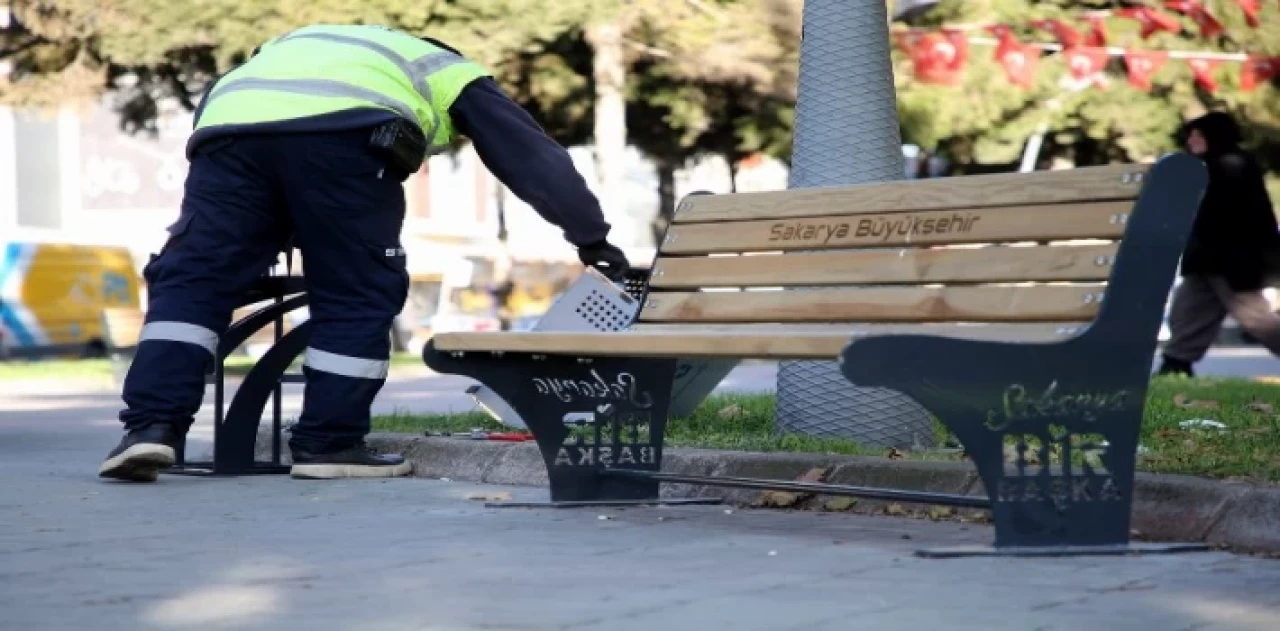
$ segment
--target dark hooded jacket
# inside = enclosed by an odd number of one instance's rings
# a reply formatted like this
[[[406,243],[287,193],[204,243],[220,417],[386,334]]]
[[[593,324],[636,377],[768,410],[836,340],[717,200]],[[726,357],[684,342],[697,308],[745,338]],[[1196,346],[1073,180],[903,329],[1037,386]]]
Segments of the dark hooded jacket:
[[[1263,173],[1253,158],[1239,147],[1240,131],[1234,120],[1226,113],[1214,112],[1189,122],[1183,130],[1183,139],[1195,128],[1207,139],[1208,151],[1201,157],[1207,165],[1209,180],[1182,262],[1182,275],[1216,275],[1225,277],[1230,287],[1237,291],[1253,291],[1263,286],[1269,260],[1280,253],[1280,235],[1272,205],[1264,184]]]

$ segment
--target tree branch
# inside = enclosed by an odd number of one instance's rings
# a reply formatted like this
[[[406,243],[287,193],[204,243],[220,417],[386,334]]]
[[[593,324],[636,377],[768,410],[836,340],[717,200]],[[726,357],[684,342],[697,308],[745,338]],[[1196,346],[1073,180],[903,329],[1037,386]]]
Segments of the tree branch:
[[[10,56],[18,54],[42,44],[53,43],[48,40],[40,36],[32,36],[31,38],[15,48],[9,49],[0,49],[0,60]]]
[[[674,57],[673,53],[663,49],[651,46],[632,40],[624,39],[624,43],[630,47],[643,53],[650,56],[663,59],[670,59]]]

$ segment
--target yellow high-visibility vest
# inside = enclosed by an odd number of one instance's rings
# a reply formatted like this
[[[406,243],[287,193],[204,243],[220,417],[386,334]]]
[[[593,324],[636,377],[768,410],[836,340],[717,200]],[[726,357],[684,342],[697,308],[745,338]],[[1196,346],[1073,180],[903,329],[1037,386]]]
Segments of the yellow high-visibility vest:
[[[197,113],[195,131],[228,126],[233,127],[299,119],[354,109],[381,108],[420,125],[431,154],[449,145],[455,134],[448,110],[467,84],[492,73],[457,54],[406,33],[376,26],[348,25],[316,25],[298,29],[265,43],[254,57],[219,80]]]

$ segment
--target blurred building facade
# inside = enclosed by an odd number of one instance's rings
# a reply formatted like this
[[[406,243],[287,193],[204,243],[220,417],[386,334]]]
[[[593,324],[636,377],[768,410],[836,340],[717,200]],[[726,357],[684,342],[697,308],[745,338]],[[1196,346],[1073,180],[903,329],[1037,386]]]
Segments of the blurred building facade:
[[[0,233],[6,241],[56,242],[127,247],[140,263],[163,243],[166,228],[177,216],[187,169],[184,147],[192,126],[190,113],[178,109],[162,112],[152,132],[126,133],[107,100],[93,108],[40,113],[0,108]],[[498,215],[504,215],[512,261],[572,262],[577,259],[556,228],[548,224],[498,182],[469,147],[454,155],[436,156],[406,181],[407,217],[403,236],[413,274],[442,274],[458,258],[492,258],[502,255]],[[637,262],[651,259],[654,241],[650,224],[659,207],[657,175],[652,166],[635,149],[628,152],[626,207],[606,210],[616,240]],[[699,160],[677,174],[676,197],[697,189],[730,192],[729,170],[721,158]],[[738,191],[786,188],[786,167],[775,160],[755,160],[738,171]],[[574,147],[569,150],[577,166],[589,183],[596,182],[591,147]]]

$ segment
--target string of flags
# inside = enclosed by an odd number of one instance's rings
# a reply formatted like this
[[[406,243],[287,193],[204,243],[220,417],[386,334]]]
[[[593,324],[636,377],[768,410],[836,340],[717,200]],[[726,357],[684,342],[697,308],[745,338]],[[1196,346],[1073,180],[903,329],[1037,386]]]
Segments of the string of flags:
[[[1072,22],[1060,19],[1033,20],[1027,26],[1052,34],[1057,44],[1019,41],[1010,24],[986,24],[943,27],[937,30],[903,29],[894,32],[897,46],[910,57],[916,78],[921,82],[944,85],[959,85],[972,45],[995,45],[995,60],[1002,66],[1010,82],[1027,90],[1033,86],[1041,57],[1047,52],[1060,52],[1073,78],[1078,82],[1104,88],[1108,85],[1105,70],[1112,57],[1123,58],[1130,86],[1146,91],[1151,90],[1153,76],[1172,59],[1182,60],[1188,65],[1198,86],[1212,93],[1219,88],[1215,75],[1224,62],[1240,63],[1239,88],[1248,92],[1280,75],[1280,57],[1262,54],[1140,50],[1108,46],[1110,38],[1105,20],[1112,17],[1132,18],[1141,24],[1140,36],[1145,39],[1159,32],[1180,33],[1184,25],[1176,16],[1147,5],[1111,10],[1083,13]],[[1224,34],[1223,24],[1198,0],[1166,0],[1164,8],[1191,18],[1205,38]],[[1248,26],[1255,29],[1260,23],[1261,0],[1238,0]],[[970,36],[973,31],[985,31],[996,39]]]

